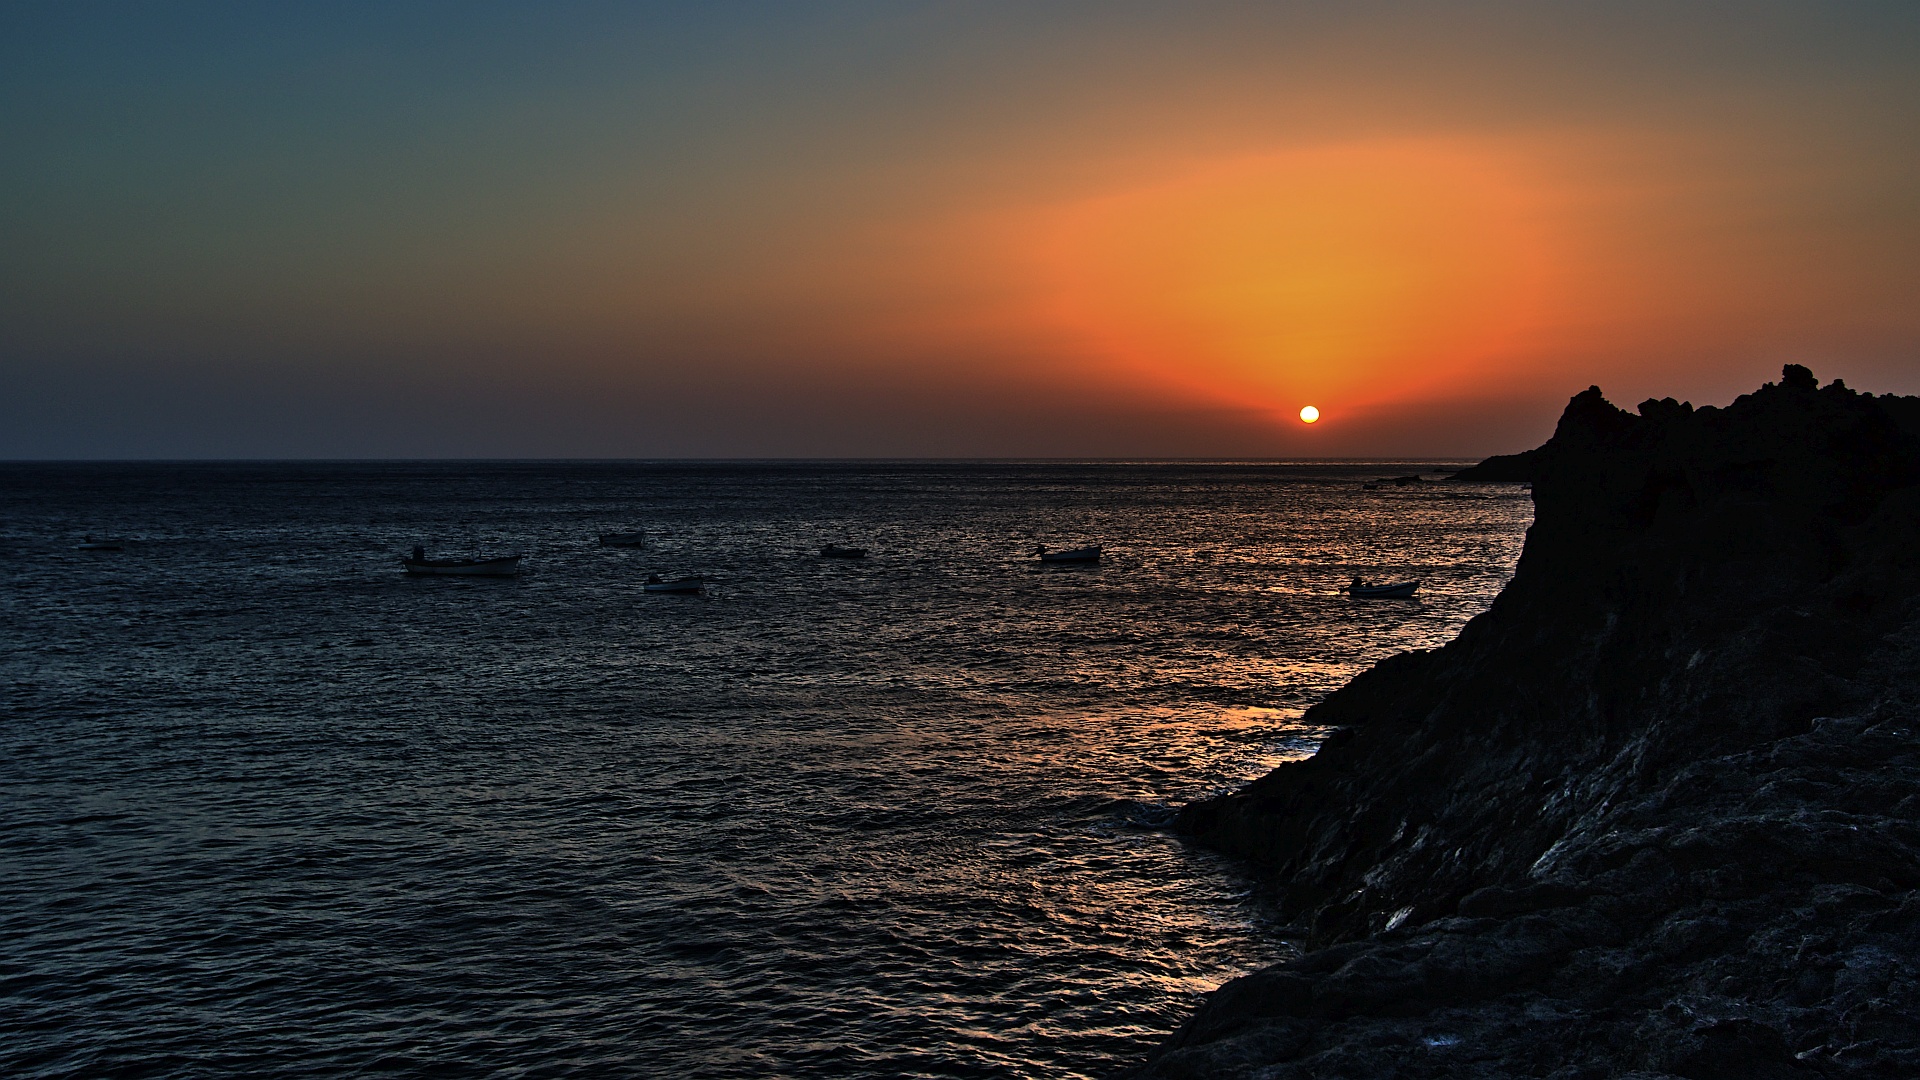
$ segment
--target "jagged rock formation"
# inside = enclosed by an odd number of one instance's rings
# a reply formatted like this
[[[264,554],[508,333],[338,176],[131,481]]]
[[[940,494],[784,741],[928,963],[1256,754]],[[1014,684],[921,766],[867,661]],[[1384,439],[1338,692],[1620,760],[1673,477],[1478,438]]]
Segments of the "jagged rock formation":
[[[1238,793],[1185,808],[1179,828],[1261,865],[1308,938],[1304,958],[1227,983],[1138,1074],[1151,1077],[1734,1077],[1920,1076],[1920,400],[1858,394],[1790,364],[1784,379],[1719,410],[1651,400],[1629,415],[1591,389],[1572,399],[1552,439],[1532,455],[1536,518],[1515,576],[1498,600],[1445,648],[1385,660],[1309,712],[1309,719],[1341,727],[1315,758],[1284,766]]]

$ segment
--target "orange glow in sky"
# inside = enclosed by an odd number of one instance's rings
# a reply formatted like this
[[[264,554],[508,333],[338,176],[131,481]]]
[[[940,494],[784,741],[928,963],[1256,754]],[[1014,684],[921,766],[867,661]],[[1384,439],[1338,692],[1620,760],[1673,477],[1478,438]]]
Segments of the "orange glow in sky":
[[[1051,317],[1078,334],[1095,353],[1181,389],[1282,414],[1304,399],[1345,407],[1397,402],[1505,362],[1546,301],[1550,241],[1532,189],[1491,153],[1444,142],[1418,141],[1340,146],[1253,157],[1202,167],[1149,186],[1062,206],[1036,235]]]

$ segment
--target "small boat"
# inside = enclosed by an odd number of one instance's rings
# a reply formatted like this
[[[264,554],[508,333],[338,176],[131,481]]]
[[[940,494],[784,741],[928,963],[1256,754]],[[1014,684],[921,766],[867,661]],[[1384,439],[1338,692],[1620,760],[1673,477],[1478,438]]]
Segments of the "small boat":
[[[669,580],[663,580],[658,574],[649,576],[643,587],[647,593],[700,593],[705,585],[702,579],[689,577]]]
[[[1357,578],[1345,589],[1350,595],[1357,598],[1390,598],[1394,599],[1411,598],[1420,582],[1414,581],[1375,585]]]
[[[1101,548],[1096,545],[1056,552],[1048,552],[1044,546],[1036,546],[1035,553],[1041,562],[1047,564],[1084,564],[1098,562],[1101,556]]]
[[[97,540],[90,535],[85,535],[81,543],[75,545],[76,550],[89,551],[124,551],[124,541],[119,539],[103,539]]]
[[[837,544],[829,543],[820,549],[820,556],[826,558],[860,559],[867,557],[867,550],[863,548],[851,547],[843,547]]]
[[[489,558],[472,558],[428,559],[423,546],[416,546],[410,555],[402,559],[405,572],[410,575],[474,576],[500,577],[517,575],[522,555],[518,554]]]
[[[645,534],[639,530],[630,532],[608,533],[600,534],[598,538],[598,546],[625,547],[633,547],[642,546],[645,541]]]

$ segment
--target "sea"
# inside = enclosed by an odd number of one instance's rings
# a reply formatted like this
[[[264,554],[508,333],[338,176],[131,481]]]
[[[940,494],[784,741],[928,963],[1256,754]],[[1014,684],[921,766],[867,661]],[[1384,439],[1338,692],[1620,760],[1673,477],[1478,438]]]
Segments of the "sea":
[[[23,1077],[485,1076],[1074,1078],[1112,1076],[1139,1062],[1221,982],[1291,955],[1295,946],[1251,870],[1170,830],[1176,808],[1313,753],[1325,733],[1301,713],[1381,657],[1441,645],[1490,603],[1513,571],[1533,509],[1524,488],[1440,482],[1441,462],[441,462],[0,464],[0,1076]],[[502,579],[408,578],[399,560],[416,544],[439,556],[524,554],[520,576]],[[1355,600],[1341,591],[1352,578],[1421,581],[1414,600]],[[1097,565],[1043,566],[1033,553],[1090,544],[1104,549]],[[699,595],[646,594],[647,575],[702,577]],[[599,547],[599,533],[644,530],[641,547]],[[861,561],[819,558],[827,542],[868,548]],[[124,538],[124,551],[77,551],[85,536]]]

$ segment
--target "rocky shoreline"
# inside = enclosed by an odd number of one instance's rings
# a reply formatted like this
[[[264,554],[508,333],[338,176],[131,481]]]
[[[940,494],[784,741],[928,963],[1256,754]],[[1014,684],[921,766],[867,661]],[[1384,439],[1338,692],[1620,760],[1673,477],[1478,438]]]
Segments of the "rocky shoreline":
[[[1920,1075],[1920,576],[1920,399],[1860,394],[1789,364],[1782,379],[1719,410],[1653,399],[1628,414],[1591,389],[1573,398],[1547,444],[1460,479],[1530,479],[1537,513],[1514,578],[1495,603],[1442,649],[1389,658],[1313,708],[1308,719],[1340,728],[1312,759],[1283,766],[1237,793],[1184,808],[1180,831],[1255,863],[1305,937],[1304,957],[1227,983],[1135,1075],[1142,1077],[1358,1077],[1743,1078]]]

